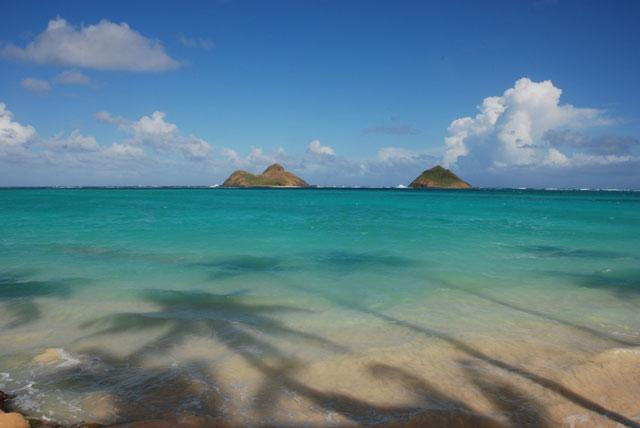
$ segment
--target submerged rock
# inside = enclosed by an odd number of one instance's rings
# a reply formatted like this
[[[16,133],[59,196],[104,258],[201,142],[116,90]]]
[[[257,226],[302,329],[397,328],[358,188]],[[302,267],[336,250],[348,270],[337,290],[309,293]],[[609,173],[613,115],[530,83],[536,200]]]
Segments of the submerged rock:
[[[295,175],[287,171],[280,164],[273,164],[266,169],[262,174],[256,175],[242,170],[238,170],[232,173],[222,185],[222,187],[309,187],[309,184]]]
[[[436,188],[459,189],[467,189],[472,187],[470,184],[464,181],[451,171],[439,165],[436,166],[421,173],[409,186],[413,188]]]
[[[34,362],[42,364],[60,363],[64,361],[63,351],[58,348],[49,348],[40,354],[39,354],[33,358]]]

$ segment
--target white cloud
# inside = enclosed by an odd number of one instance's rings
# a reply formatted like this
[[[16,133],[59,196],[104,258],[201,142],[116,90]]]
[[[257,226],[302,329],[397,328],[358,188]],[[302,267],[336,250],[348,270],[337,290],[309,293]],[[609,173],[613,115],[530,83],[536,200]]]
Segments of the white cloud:
[[[103,154],[110,158],[123,159],[136,159],[144,157],[144,152],[142,148],[126,144],[117,143],[113,143],[112,145],[103,150]]]
[[[166,113],[157,110],[148,116],[142,116],[138,121],[133,121],[120,117],[112,116],[109,112],[103,111],[96,114],[96,119],[100,122],[115,125],[129,136],[125,143],[132,146],[148,147],[159,152],[176,152],[191,160],[205,160],[211,152],[211,146],[203,139],[193,136],[186,136],[181,134],[177,125],[166,120]]]
[[[551,148],[548,152],[543,161],[543,164],[553,166],[565,166],[569,164],[569,160],[566,155],[565,155],[555,148]]]
[[[150,116],[142,116],[137,122],[133,122],[129,125],[135,141],[139,142],[150,141],[167,138],[175,135],[178,129],[177,125],[165,121],[166,113],[158,111],[154,111]]]
[[[561,90],[550,81],[535,82],[527,78],[521,78],[501,96],[485,98],[476,116],[457,119],[450,124],[445,142],[445,151],[443,162],[448,166],[455,164],[461,159],[474,162],[476,166],[485,167],[535,166],[543,164],[570,165],[567,156],[558,150],[550,151],[543,139],[544,134],[553,129],[578,129],[610,123],[601,110],[589,108],[579,108],[569,104],[560,104]]]
[[[189,137],[181,142],[179,149],[184,156],[189,159],[194,160],[201,160],[205,159],[210,155],[211,151],[211,147],[205,140],[195,137]]]
[[[224,148],[221,150],[221,154],[236,165],[239,165],[242,161],[240,156],[235,150],[228,148]]]
[[[60,137],[54,138],[51,142],[52,148],[71,152],[94,152],[99,150],[100,148],[94,136],[85,136],[81,134],[80,130],[76,129],[67,137]]]
[[[112,116],[109,112],[105,111],[100,111],[95,114],[95,117],[98,122],[103,123],[117,123],[118,119]]]
[[[149,71],[162,71],[178,67],[179,63],[168,55],[160,42],[143,36],[125,23],[117,24],[104,19],[96,24],[77,28],[58,16],[49,22],[47,28],[23,48],[10,43],[3,46],[1,52],[6,56],[25,61],[43,64],[59,64],[68,66],[106,70]]]
[[[23,88],[40,95],[47,93],[51,90],[51,86],[47,81],[35,78],[25,78],[20,81],[20,84]]]
[[[416,157],[416,153],[410,150],[398,147],[386,147],[379,150],[377,154],[377,159],[382,162],[399,162],[411,161]]]
[[[30,125],[23,125],[18,122],[13,120],[13,113],[7,109],[5,103],[0,103],[0,155],[5,155],[22,150],[23,145],[35,139],[37,134],[35,128]]]
[[[332,147],[328,146],[325,146],[321,145],[320,141],[316,139],[316,140],[311,141],[308,148],[309,152],[318,155],[326,155],[333,156],[335,155],[335,151]]]
[[[553,167],[564,167],[568,166],[575,167],[601,166],[612,165],[631,162],[636,162],[640,161],[640,157],[631,155],[599,155],[584,153],[578,153],[568,156],[562,153],[558,150],[554,148],[550,148],[542,164]]]
[[[71,70],[66,70],[57,75],[54,79],[54,83],[61,85],[89,85],[91,81],[89,77],[78,70],[70,69]]]
[[[403,183],[407,184],[423,170],[435,164],[435,157],[423,152],[416,152],[399,147],[389,147],[381,149],[375,157],[358,159],[339,156],[334,152],[330,155],[325,153],[321,154],[308,148],[305,153],[296,152],[288,153],[281,147],[271,151],[258,147],[253,147],[247,155],[241,155],[235,150],[228,148],[221,149],[222,161],[215,165],[225,171],[236,169],[243,169],[253,172],[260,172],[268,165],[276,162],[282,164],[287,169],[299,175],[309,182],[321,185],[350,185],[367,183],[373,185],[379,185]]]

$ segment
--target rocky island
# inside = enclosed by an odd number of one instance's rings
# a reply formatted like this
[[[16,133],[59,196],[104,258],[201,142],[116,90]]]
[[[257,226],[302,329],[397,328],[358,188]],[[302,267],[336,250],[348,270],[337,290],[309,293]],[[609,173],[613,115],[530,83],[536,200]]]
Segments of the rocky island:
[[[253,174],[243,170],[238,170],[232,173],[222,185],[222,187],[309,187],[309,184],[300,178],[284,169],[281,165],[276,163],[270,166],[260,175]]]
[[[451,171],[439,165],[436,166],[421,173],[409,186],[413,188],[434,188],[457,189],[468,189],[472,187],[470,184],[464,181]]]

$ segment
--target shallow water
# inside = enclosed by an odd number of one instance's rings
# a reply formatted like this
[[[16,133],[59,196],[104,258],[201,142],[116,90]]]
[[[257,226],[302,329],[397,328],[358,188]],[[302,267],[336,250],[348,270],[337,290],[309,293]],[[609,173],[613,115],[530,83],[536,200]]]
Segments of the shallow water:
[[[15,405],[27,413],[69,423],[82,420],[108,423],[153,417],[164,412],[215,416],[238,424],[364,424],[424,417],[456,417],[463,425],[530,426],[631,425],[640,421],[640,247],[640,194],[631,192],[343,190],[121,189],[13,189],[0,191],[0,389],[16,394]],[[36,358],[51,347],[53,359]]]

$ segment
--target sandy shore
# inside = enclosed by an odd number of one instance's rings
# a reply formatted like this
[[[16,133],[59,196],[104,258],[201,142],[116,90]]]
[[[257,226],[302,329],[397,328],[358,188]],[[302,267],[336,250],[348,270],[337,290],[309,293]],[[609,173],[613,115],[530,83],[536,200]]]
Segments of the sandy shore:
[[[418,344],[375,350],[362,355],[342,355],[299,366],[296,361],[272,357],[256,358],[249,353],[231,358],[222,364],[201,368],[209,375],[216,373],[215,389],[197,377],[176,376],[164,384],[150,385],[136,397],[98,392],[86,396],[82,403],[88,416],[85,421],[102,425],[133,428],[259,426],[379,426],[406,427],[436,426],[459,427],[591,427],[640,426],[640,347],[613,347],[593,355],[562,352],[557,349],[533,349],[525,343],[505,343],[493,340],[441,338],[440,343]],[[42,364],[56,363],[56,350],[46,350],[35,358]],[[181,412],[181,404],[195,399],[201,404],[199,412]],[[52,422],[32,421],[32,426],[59,426]],[[186,344],[191,356],[197,354],[198,344]],[[5,405],[6,410],[21,411],[8,400]],[[22,427],[17,421],[14,425],[0,423],[1,428]],[[163,370],[151,361],[146,370]],[[244,386],[238,387],[238,378],[241,373]]]

